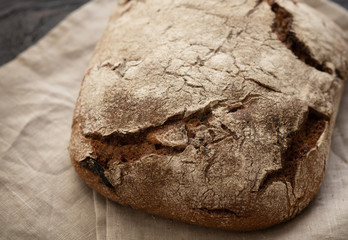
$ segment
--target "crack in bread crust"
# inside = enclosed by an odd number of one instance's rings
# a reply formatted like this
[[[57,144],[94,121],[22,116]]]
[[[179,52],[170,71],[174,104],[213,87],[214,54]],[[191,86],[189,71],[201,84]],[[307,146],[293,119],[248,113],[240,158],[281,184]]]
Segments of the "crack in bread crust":
[[[293,18],[292,14],[278,4],[273,0],[267,0],[276,16],[274,22],[272,26],[272,30],[276,33],[280,41],[284,43],[300,60],[304,62],[308,65],[313,67],[320,71],[325,72],[331,74],[334,72],[324,64],[326,63],[319,63],[319,61],[315,59],[307,46],[296,37],[296,33],[292,29]]]
[[[88,169],[98,176],[100,177],[102,183],[113,190],[114,187],[107,178],[104,173],[105,170],[104,169],[96,160],[89,157],[88,157],[79,163],[83,167]]]
[[[289,146],[286,150],[282,155],[282,168],[268,172],[260,185],[258,191],[261,191],[275,181],[280,181],[289,182],[294,190],[295,186],[295,177],[299,161],[306,157],[307,153],[315,148],[319,139],[322,135],[328,124],[328,118],[321,114],[310,108],[308,114],[307,118],[302,126],[296,131],[289,134]]]

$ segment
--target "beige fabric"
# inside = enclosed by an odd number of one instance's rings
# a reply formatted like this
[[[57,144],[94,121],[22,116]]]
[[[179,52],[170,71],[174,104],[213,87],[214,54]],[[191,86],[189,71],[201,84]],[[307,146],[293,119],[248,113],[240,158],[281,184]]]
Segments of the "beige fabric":
[[[121,206],[108,200],[89,189],[80,181],[71,164],[67,149],[73,110],[81,81],[96,42],[104,30],[108,16],[116,1],[111,0],[96,0],[87,4],[72,14],[37,44],[23,53],[15,60],[0,68],[0,239],[120,239],[124,240],[137,239],[290,239],[347,239],[348,231],[348,136],[348,88],[345,90],[332,141],[332,149],[324,182],[318,195],[310,206],[294,220],[267,230],[249,233],[237,233],[197,227],[153,216]],[[324,0],[306,0],[325,14],[329,15],[348,31],[348,14],[340,8]]]

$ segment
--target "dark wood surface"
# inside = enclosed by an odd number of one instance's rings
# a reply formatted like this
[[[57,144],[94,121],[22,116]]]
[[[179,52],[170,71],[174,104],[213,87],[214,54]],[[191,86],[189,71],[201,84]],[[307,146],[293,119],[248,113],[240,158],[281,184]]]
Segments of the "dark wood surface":
[[[63,19],[71,12],[79,7],[90,0],[0,0],[0,65],[4,64],[17,56],[21,52],[36,42]]]
[[[339,4],[347,9],[348,9],[348,0],[332,0],[335,2]]]
[[[0,66],[13,59],[21,52],[36,42],[63,19],[71,12],[90,0],[0,0]],[[333,0],[336,2],[348,9],[348,0]]]

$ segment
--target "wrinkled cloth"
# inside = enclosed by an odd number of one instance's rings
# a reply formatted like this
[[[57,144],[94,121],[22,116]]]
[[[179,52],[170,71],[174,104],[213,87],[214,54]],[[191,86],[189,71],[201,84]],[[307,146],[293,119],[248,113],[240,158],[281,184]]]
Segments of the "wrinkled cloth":
[[[71,164],[68,150],[73,110],[81,82],[96,43],[104,30],[110,13],[116,2],[111,0],[94,0],[72,13],[45,37],[14,60],[0,68],[0,214],[0,239],[120,239],[124,240],[181,239],[193,240],[198,239],[280,239],[284,240],[301,239],[348,239],[348,107],[348,86],[345,89],[332,139],[331,151],[328,162],[325,178],[318,194],[309,206],[293,220],[266,230],[246,233],[230,232],[190,225],[140,212],[108,200],[87,187],[79,178]],[[325,0],[307,0],[308,3],[337,22],[348,34],[348,13],[340,7]]]

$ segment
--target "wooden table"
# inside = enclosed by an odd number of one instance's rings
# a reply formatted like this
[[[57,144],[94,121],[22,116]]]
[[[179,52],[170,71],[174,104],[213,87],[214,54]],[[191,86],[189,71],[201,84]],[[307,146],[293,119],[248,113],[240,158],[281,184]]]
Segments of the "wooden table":
[[[63,19],[71,12],[79,7],[90,0],[0,0],[0,65],[1,65],[9,61],[31,45],[35,43]]]
[[[68,14],[90,0],[0,0],[0,66],[14,58],[25,49],[36,42],[63,19]],[[333,0],[336,2],[348,9],[348,0]]]

